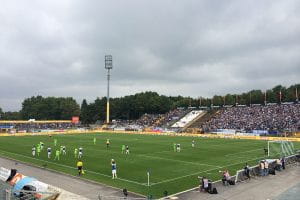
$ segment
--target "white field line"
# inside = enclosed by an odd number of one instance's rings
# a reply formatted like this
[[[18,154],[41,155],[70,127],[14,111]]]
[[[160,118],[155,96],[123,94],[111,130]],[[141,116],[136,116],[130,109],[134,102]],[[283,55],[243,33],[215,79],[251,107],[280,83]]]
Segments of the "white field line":
[[[175,150],[167,150],[163,151],[159,151],[142,154],[145,155],[151,154],[162,153],[168,152],[172,152]]]
[[[229,156],[240,154],[251,152],[256,151],[260,151],[258,150],[262,151],[262,149],[254,149],[246,151],[235,153],[227,154],[225,155],[226,157]]]
[[[244,155],[246,156],[236,156],[229,158],[231,157],[227,158],[226,157],[226,161],[236,161],[237,160],[251,158],[251,156]],[[252,157],[254,158],[253,155]]]
[[[228,165],[224,166],[217,166],[205,164],[189,162],[185,161],[171,159],[153,156],[150,156],[142,154],[136,154],[139,156],[149,157],[158,159],[171,160],[169,161],[181,162],[189,164],[200,165],[207,165],[205,166],[215,167],[215,168],[207,170],[197,172],[192,174],[186,175],[183,176],[170,179],[169,179],[151,184],[151,185],[155,185],[183,178],[201,173],[212,171],[216,169],[218,169],[228,167],[234,165],[239,164],[250,161],[255,160],[259,158],[263,158],[265,157],[260,157],[252,159],[238,163]],[[61,166],[73,169],[78,169],[73,167],[44,160],[35,158],[32,157],[14,153],[1,150],[1,151],[17,155],[45,162],[54,164],[58,166]],[[145,186],[148,183],[142,183],[125,179],[121,178],[117,178],[120,180],[127,182],[135,183],[136,184]],[[87,171],[91,173],[92,173],[107,177],[112,177],[108,175],[92,171],[86,170]],[[105,151],[107,150],[94,149],[97,151]]]
[[[170,179],[169,179],[162,181],[154,183],[151,183],[151,186],[156,185],[163,183],[169,182],[183,178],[195,175],[202,173],[211,171],[222,168],[223,167],[218,167],[216,168],[215,168],[207,170],[195,172],[195,173],[182,176]]]
[[[180,160],[172,159],[161,157],[152,156],[148,155],[141,154],[137,155],[141,157],[146,157],[158,159],[171,161],[175,162],[179,162],[187,164],[191,164],[201,166],[216,167],[220,167],[220,166],[205,164],[203,164],[195,162],[184,161]]]
[[[228,145],[226,146],[230,145],[228,146],[232,145],[237,144],[237,143],[242,144],[242,142],[233,141],[231,142],[226,142],[226,143],[222,144],[205,144],[209,146],[207,147],[218,147],[223,146],[224,147],[224,144],[226,145],[225,146]],[[262,145],[260,144],[256,144],[258,145],[250,145],[253,146],[258,146],[258,147]]]
[[[217,167],[214,165],[204,164],[191,162],[179,160],[166,158],[162,157],[152,156],[148,154],[162,153],[167,152],[171,152],[171,150],[165,150],[167,151],[162,151],[152,152],[144,154],[138,153],[140,154],[131,154],[135,156],[146,157],[153,158],[157,159],[166,160],[177,162],[180,162],[188,164],[200,165],[212,167]],[[104,149],[106,150],[102,149],[92,149],[94,150],[90,150],[93,151],[106,152],[110,150]],[[115,153],[119,153],[114,151],[113,151]],[[86,148],[87,150],[89,149],[87,148]]]
[[[260,159],[265,157],[258,157],[253,159],[252,159],[241,162],[228,165],[226,165],[224,166],[211,169],[202,171],[200,171],[196,173],[191,174],[182,176],[180,177],[169,179],[162,181],[151,184],[151,185],[155,185],[163,183],[168,182],[179,179],[191,176],[202,173],[212,171],[218,169],[225,168],[236,165],[243,163],[244,163],[255,160]]]
[[[77,170],[77,168],[62,164],[60,164],[53,162],[32,157],[20,154],[9,152],[2,150],[0,150],[0,151],[16,155],[31,159],[41,161],[48,163],[54,164],[55,165]],[[126,179],[122,178],[117,178],[117,180],[120,180],[126,182],[134,183],[134,184],[146,186],[147,185],[146,183],[142,183]],[[84,170],[87,172],[99,175],[106,177],[107,177],[111,178],[112,176],[105,174],[100,173],[89,170]]]
[[[169,197],[176,197],[178,195],[191,191],[199,189],[199,186],[192,188],[173,194],[170,195],[165,198],[169,198],[172,199]],[[213,182],[211,183],[214,184],[221,181],[222,180],[218,180]],[[164,199],[159,199],[162,200]]]
[[[143,154],[134,154],[132,155],[143,157],[147,157],[156,159],[167,160],[175,162],[179,162],[187,164],[191,164],[201,166],[216,167],[220,167],[220,166],[205,164],[204,162],[203,164],[201,163],[192,162],[179,160],[166,158],[162,157],[152,156],[147,154],[161,153],[166,152],[171,152],[171,150],[167,150],[165,151],[160,151]],[[90,151],[94,151],[105,152],[109,151],[109,149],[107,150],[108,149],[103,150],[105,149],[94,149]],[[90,148],[86,148],[87,151]],[[116,152],[114,151],[114,153],[118,153]],[[84,152],[84,149],[83,150]],[[84,157],[84,154],[83,155]]]

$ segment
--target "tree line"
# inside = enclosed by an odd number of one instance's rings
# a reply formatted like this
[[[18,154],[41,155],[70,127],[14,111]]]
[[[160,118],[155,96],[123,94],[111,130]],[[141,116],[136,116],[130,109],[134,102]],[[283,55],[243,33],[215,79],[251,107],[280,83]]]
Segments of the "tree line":
[[[143,92],[122,97],[110,98],[110,113],[111,119],[137,119],[146,113],[151,114],[163,114],[177,107],[205,107],[231,105],[235,105],[240,104],[244,105],[272,103],[289,102],[294,102],[299,96],[300,84],[295,84],[287,88],[283,86],[279,85],[271,89],[265,91],[259,90],[253,90],[240,94],[236,94],[216,95],[211,98],[200,97],[196,98],[179,96],[170,96],[160,95],[155,92]],[[89,103],[84,99],[80,105],[71,97],[51,97],[33,96],[24,100],[22,104],[22,109],[18,112],[3,112],[0,107],[0,120],[26,120],[30,119],[43,120],[70,120],[72,116],[80,116],[80,120],[85,124],[94,123],[99,120],[105,120],[106,114],[106,97],[98,98],[93,102]]]
[[[32,96],[34,97],[27,98],[23,101],[22,105],[22,109],[18,112],[2,112],[2,109],[0,109],[1,120],[27,120],[31,119],[42,120],[66,120],[64,119],[70,120],[74,116],[80,116],[80,107],[76,101],[76,100],[71,97],[52,97]]]

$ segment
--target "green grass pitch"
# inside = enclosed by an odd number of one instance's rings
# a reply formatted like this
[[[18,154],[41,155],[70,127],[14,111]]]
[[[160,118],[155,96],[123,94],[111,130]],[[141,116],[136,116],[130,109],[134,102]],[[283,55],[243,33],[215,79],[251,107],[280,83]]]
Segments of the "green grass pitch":
[[[234,175],[238,169],[242,169],[247,161],[251,165],[257,164],[258,161],[264,157],[264,153],[263,148],[267,146],[267,142],[263,141],[234,139],[217,139],[201,138],[147,135],[104,133],[98,133],[94,134],[59,135],[47,136],[0,137],[0,155],[13,158],[21,161],[67,173],[76,176],[77,174],[76,165],[77,159],[74,158],[74,148],[83,147],[83,158],[84,168],[86,173],[81,177],[116,187],[121,188],[126,188],[130,191],[145,195],[151,194],[155,198],[162,197],[165,190],[169,195],[195,187],[199,184],[198,176],[206,176],[213,180],[220,180],[220,175],[219,170],[229,169],[231,175]],[[40,156],[32,157],[31,152],[31,147],[41,141],[45,143],[45,147]],[[66,156],[60,155],[60,161],[54,161],[54,151],[61,145],[66,146],[67,152]],[[118,179],[112,180],[110,160],[115,159],[117,166]],[[121,154],[121,148],[122,144],[130,146],[130,155]],[[181,143],[181,152],[173,152],[173,143]],[[48,160],[46,150],[49,145],[52,149],[52,158]],[[147,185],[147,171],[150,170],[150,186]],[[106,148],[106,139],[110,139],[111,144],[109,149]],[[193,139],[195,140],[195,146],[193,149],[191,144]],[[54,146],[54,138],[58,141],[57,147]],[[96,145],[92,142],[95,136],[97,140]],[[300,146],[298,142],[295,146],[298,150]]]

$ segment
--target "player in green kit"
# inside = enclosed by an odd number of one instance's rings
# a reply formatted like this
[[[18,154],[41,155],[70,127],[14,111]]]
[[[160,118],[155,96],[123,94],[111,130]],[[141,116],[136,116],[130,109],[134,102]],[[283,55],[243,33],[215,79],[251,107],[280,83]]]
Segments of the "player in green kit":
[[[122,145],[121,150],[122,154],[126,153],[125,152],[125,145]]]
[[[60,158],[60,150],[57,149],[55,152],[55,156],[54,160],[56,160],[56,158],[59,162]]]
[[[44,143],[42,142],[40,142],[40,146],[41,150],[42,151],[44,147]]]
[[[37,156],[39,156],[41,151],[41,148],[39,143],[37,146]]]
[[[57,144],[57,139],[54,139],[54,146],[58,145]]]
[[[96,137],[94,137],[93,142],[95,146],[96,144]]]
[[[78,150],[76,147],[74,150],[74,158],[77,158]]]

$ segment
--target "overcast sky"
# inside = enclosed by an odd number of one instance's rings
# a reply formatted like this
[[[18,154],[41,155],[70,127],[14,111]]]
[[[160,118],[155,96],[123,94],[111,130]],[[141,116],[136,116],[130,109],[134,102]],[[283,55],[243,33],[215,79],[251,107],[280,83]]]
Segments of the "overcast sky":
[[[72,96],[80,103],[85,97],[89,102],[106,95],[106,72],[104,68],[104,54],[112,54],[114,66],[112,71],[111,92],[112,97],[127,95],[150,90],[166,95],[180,95],[196,97],[202,96],[209,97],[215,94],[237,93],[255,89],[267,89],[279,84],[286,86],[300,82],[300,0],[228,0],[224,1],[214,0],[103,0],[2,0],[0,8],[0,106],[5,111],[16,111],[21,109],[23,99],[34,95],[53,96]]]

